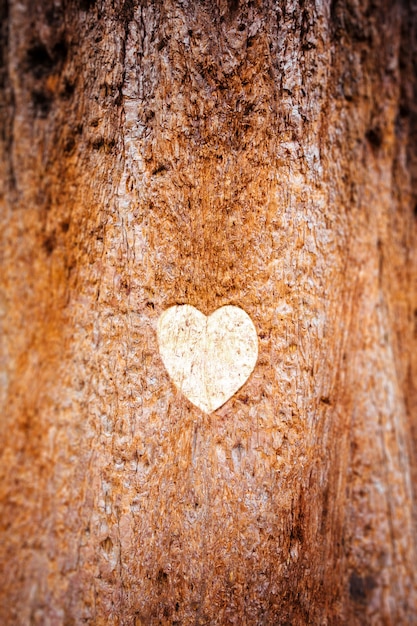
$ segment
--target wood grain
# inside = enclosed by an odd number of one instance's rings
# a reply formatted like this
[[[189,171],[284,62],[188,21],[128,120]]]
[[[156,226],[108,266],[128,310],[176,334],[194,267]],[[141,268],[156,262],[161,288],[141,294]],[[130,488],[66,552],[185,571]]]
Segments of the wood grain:
[[[1,0],[0,111],[0,309],[1,313],[0,622],[6,626],[261,624],[395,625],[412,623],[417,617],[415,520],[417,366],[416,211],[417,198],[416,15],[411,2],[224,0],[191,2],[118,0]],[[257,327],[259,346],[258,364],[245,386],[214,414],[206,415],[180,396],[167,375],[157,347],[157,321],[166,308],[187,303],[207,315],[227,304],[243,308]]]

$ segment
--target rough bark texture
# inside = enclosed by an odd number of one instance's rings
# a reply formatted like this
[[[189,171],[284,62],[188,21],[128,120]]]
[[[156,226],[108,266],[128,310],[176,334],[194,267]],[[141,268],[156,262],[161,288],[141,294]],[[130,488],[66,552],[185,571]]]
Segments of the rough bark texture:
[[[413,624],[417,619],[415,519],[417,367],[416,209],[417,171],[416,4],[396,0],[163,0],[0,0],[1,82],[1,334],[0,624],[10,626],[202,624],[274,625]],[[207,416],[181,396],[168,377],[158,352],[156,330],[159,315],[173,304],[191,304],[207,315],[226,303],[248,311],[258,331],[259,361],[248,383],[220,409]]]

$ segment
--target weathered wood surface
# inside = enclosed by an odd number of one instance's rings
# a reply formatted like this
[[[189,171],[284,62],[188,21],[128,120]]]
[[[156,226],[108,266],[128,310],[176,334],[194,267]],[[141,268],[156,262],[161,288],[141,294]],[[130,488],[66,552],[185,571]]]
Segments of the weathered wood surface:
[[[0,623],[5,625],[292,624],[412,624],[417,619],[415,517],[416,365],[416,128],[416,11],[412,1],[253,1],[1,0],[1,292],[1,318]],[[171,382],[158,352],[157,321],[163,311],[176,304],[191,304],[207,315],[227,304],[248,312],[258,332],[259,360],[248,382],[221,408],[207,416],[183,397]]]

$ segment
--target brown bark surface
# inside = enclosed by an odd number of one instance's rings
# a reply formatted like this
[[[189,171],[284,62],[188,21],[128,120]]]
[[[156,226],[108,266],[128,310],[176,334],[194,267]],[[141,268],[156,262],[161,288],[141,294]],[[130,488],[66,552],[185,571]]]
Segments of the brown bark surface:
[[[390,0],[199,0],[0,0],[0,169],[1,460],[0,465],[0,623],[5,626],[138,625],[315,625],[412,624],[417,622],[415,499],[417,335],[416,242],[417,171],[416,4]],[[207,315],[223,305],[238,305],[250,315],[258,332],[259,360],[249,380],[224,406],[207,416],[181,396],[169,378],[158,352],[156,328],[159,315],[173,304],[191,304]]]

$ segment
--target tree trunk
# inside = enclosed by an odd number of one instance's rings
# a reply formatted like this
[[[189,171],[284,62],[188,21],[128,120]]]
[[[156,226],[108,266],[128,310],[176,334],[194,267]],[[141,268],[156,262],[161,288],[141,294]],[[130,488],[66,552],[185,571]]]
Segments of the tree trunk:
[[[0,0],[1,48],[1,277],[1,466],[0,623],[5,626],[114,625],[316,625],[413,624],[417,619],[415,506],[417,373],[417,156],[416,7],[412,0],[264,0]],[[246,311],[256,328],[259,358],[248,380],[222,407],[205,411],[192,404],[170,378],[158,348],[158,319],[169,307],[187,303],[207,315],[228,304]]]

